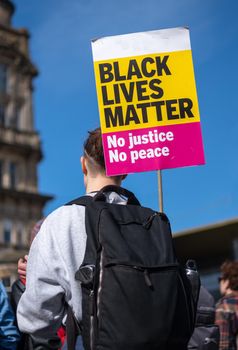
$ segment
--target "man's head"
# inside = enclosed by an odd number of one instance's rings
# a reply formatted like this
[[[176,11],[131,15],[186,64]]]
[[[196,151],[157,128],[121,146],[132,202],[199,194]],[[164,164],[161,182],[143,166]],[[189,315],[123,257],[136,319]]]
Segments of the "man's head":
[[[89,137],[85,140],[84,145],[84,154],[81,158],[81,163],[82,169],[84,176],[84,181],[87,193],[88,192],[100,190],[104,186],[111,184],[120,185],[122,180],[126,177],[125,175],[109,177],[106,176],[105,167],[105,163],[102,142],[101,131],[100,127],[92,131],[89,131]]]
[[[238,292],[238,261],[227,261],[222,264],[221,269],[221,275],[219,279],[220,283],[220,291],[222,295],[225,295],[235,291]]]

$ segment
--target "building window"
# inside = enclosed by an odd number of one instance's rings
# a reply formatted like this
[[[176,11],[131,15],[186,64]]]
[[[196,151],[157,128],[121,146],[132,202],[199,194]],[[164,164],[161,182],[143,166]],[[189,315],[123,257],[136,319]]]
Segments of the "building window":
[[[4,187],[3,186],[3,162],[4,161],[0,160],[0,188]]]
[[[10,118],[9,123],[9,127],[16,129],[20,128],[19,127],[20,121],[20,107],[18,106],[14,108],[14,113]]]
[[[232,243],[233,249],[233,254],[234,260],[238,260],[238,238],[234,239]]]
[[[5,124],[5,109],[3,105],[0,105],[0,126],[4,126]]]
[[[4,229],[3,236],[4,244],[6,245],[10,245],[11,241],[11,237],[12,225],[10,221],[8,220],[7,219],[4,223]]]
[[[3,64],[0,64],[0,92],[6,92],[7,78],[7,66]]]
[[[9,167],[9,176],[10,188],[14,189],[15,187],[16,189],[16,175],[17,167],[16,163],[12,162],[10,162]]]
[[[17,246],[18,248],[22,248],[24,244],[23,239],[23,226],[20,222],[17,227]]]
[[[23,245],[22,232],[23,231],[19,230],[17,232],[17,245],[20,249]]]

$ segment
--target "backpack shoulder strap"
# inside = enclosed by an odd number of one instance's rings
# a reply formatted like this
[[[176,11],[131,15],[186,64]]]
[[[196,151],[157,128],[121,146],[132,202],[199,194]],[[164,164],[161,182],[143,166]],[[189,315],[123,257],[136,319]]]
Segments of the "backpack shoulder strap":
[[[66,325],[67,345],[67,349],[70,350],[75,350],[77,339],[77,338],[80,334],[82,330],[82,323],[77,320],[74,315],[72,308],[68,304],[67,313]],[[75,205],[79,205],[83,206],[88,209],[93,202],[93,198],[89,195],[85,195],[78,198],[74,199],[69,202],[65,204],[67,206],[77,204]],[[94,237],[89,236],[87,240],[87,245],[89,244],[88,241],[89,240],[91,246],[91,240],[95,240],[95,237]],[[86,215],[86,226],[88,226],[88,219],[88,215]],[[77,271],[75,275],[75,276],[77,280]],[[90,224],[95,225],[94,221]]]
[[[76,343],[77,341],[77,337],[81,334],[82,330],[82,324],[77,321],[74,314],[72,309],[71,306],[68,305],[67,311],[66,328],[67,342],[67,346],[68,350],[75,350]]]
[[[132,192],[122,187],[114,185],[109,185],[105,186],[99,191],[93,197],[89,195],[82,196],[71,201],[65,204],[66,205],[71,205],[75,204],[77,205],[88,206],[90,203],[95,202],[105,202],[106,198],[105,193],[110,192],[115,192],[127,198],[127,204],[132,205],[137,205],[141,206],[140,202],[138,200]]]
[[[91,203],[93,199],[94,198],[89,195],[84,195],[86,196],[82,196],[72,200],[64,205],[66,205],[66,206],[75,204],[78,205],[85,206],[85,207]]]
[[[85,222],[87,237],[86,254],[85,252],[84,262],[87,255],[88,247],[93,247],[97,250],[100,246],[97,234],[97,229],[100,215],[101,211],[105,205],[103,204],[105,203],[98,203],[96,204],[93,197],[89,195],[86,195],[75,199],[71,201],[64,205],[72,205],[74,204],[84,206],[86,209],[85,218]]]

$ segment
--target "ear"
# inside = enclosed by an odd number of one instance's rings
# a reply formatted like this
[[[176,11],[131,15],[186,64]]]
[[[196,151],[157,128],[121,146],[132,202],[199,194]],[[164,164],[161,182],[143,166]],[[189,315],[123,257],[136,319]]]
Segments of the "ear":
[[[86,159],[84,156],[81,156],[80,160],[81,164],[82,171],[84,175],[87,175],[88,171],[87,172]]]
[[[226,290],[230,289],[229,284],[229,280],[225,280],[225,288]]]

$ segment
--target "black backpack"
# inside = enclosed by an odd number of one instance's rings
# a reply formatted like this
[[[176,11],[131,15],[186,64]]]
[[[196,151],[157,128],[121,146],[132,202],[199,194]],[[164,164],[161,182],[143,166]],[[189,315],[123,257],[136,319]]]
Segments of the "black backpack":
[[[188,346],[188,350],[219,350],[219,342],[220,338],[219,327],[215,323],[215,304],[214,299],[210,293],[203,287],[201,287],[199,297],[197,310],[196,321],[194,332],[189,342]]]
[[[190,283],[183,268],[179,265],[173,247],[170,224],[166,215],[141,206],[138,201],[132,193],[120,187],[114,186],[106,186],[93,197],[87,196],[82,197],[69,203],[86,206],[85,218],[87,237],[86,251],[83,262],[75,276],[81,283],[82,289],[82,335],[85,350],[185,350],[194,329],[196,302],[193,297]],[[106,204],[104,192],[114,191],[128,198],[128,205]],[[68,340],[72,339],[68,332]]]

